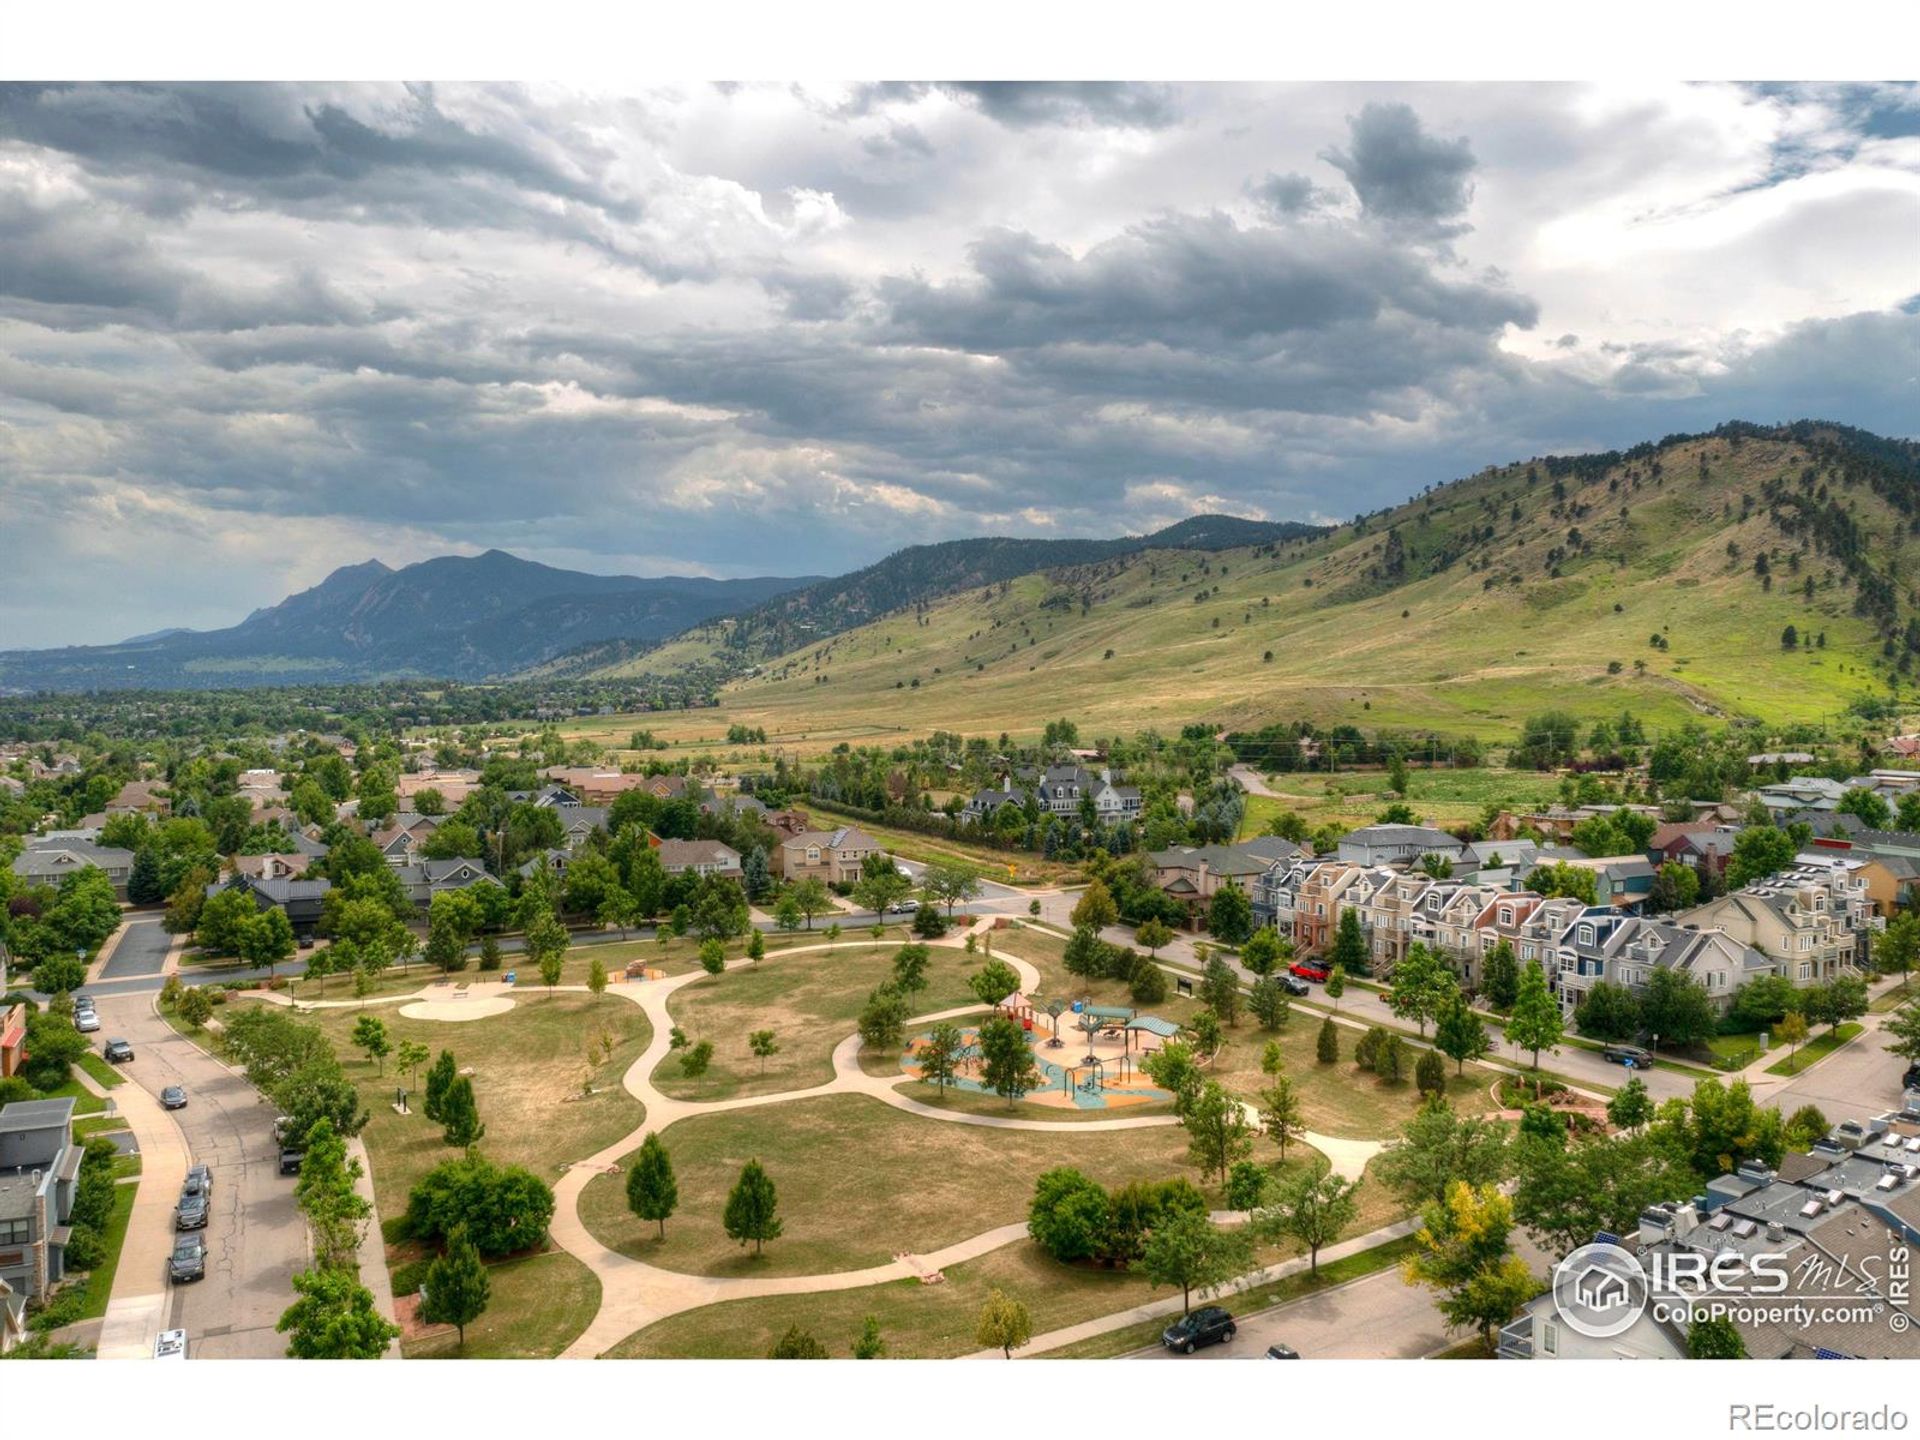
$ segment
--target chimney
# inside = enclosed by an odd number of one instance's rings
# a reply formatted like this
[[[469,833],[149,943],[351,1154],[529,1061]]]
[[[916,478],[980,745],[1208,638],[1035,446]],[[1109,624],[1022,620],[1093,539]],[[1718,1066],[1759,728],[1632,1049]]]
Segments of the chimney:
[[[1783,1224],[1777,1220],[1770,1220],[1767,1225],[1767,1237],[1770,1242],[1778,1243],[1784,1241],[1786,1232]]]

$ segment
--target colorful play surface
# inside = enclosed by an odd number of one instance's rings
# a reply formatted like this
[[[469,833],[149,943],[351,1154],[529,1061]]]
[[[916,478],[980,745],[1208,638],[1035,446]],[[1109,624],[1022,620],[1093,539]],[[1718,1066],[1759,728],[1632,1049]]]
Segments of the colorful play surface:
[[[1102,1040],[1090,1048],[1086,1035],[1064,1033],[1055,1049],[1044,1031],[1034,1031],[1033,1058],[1043,1079],[1023,1097],[1023,1103],[1054,1108],[1099,1109],[1144,1105],[1171,1100],[1171,1094],[1154,1086],[1139,1066],[1139,1054]],[[962,1027],[963,1046],[959,1067],[950,1088],[980,1094],[994,1093],[982,1079],[977,1027]],[[919,1052],[927,1037],[923,1033],[910,1038],[901,1060],[902,1069],[909,1077],[920,1078]]]

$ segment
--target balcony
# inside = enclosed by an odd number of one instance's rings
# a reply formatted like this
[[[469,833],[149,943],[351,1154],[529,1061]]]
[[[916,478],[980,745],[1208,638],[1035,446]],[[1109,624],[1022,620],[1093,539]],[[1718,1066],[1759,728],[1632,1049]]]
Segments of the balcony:
[[[1501,1329],[1496,1351],[1497,1359],[1529,1360],[1533,1358],[1533,1318],[1529,1315],[1524,1315]]]

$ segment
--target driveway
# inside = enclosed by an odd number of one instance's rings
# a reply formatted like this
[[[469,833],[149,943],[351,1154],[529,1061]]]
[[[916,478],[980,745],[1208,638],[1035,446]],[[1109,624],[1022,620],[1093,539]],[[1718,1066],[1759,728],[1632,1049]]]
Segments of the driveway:
[[[154,1013],[147,994],[102,994],[98,1002],[104,1033],[129,1039],[137,1059],[121,1068],[130,1081],[152,1096],[171,1083],[185,1086],[190,1100],[186,1108],[171,1113],[185,1137],[191,1162],[210,1165],[214,1178],[212,1214],[205,1235],[210,1254],[206,1279],[172,1289],[166,1301],[166,1326],[186,1329],[194,1358],[285,1357],[285,1339],[272,1328],[293,1297],[290,1277],[308,1261],[307,1229],[294,1203],[292,1179],[277,1175],[278,1151],[271,1134],[272,1109],[248,1083],[176,1033]],[[160,1196],[168,1208],[162,1224],[170,1226],[171,1196]]]
[[[110,956],[102,966],[97,979],[105,981],[160,976],[174,937],[164,930],[160,913],[143,913],[129,916]]]

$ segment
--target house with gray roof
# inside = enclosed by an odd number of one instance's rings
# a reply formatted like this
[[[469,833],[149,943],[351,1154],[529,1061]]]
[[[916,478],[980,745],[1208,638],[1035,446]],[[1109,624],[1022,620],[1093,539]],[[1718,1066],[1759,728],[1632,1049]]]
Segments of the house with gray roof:
[[[1413,864],[1430,853],[1453,860],[1463,855],[1466,847],[1458,838],[1444,831],[1420,825],[1375,824],[1363,827],[1340,837],[1336,853],[1338,858],[1349,863],[1367,866]]]
[[[71,1235],[70,1224],[83,1148],[75,1143],[72,1131],[75,1100],[64,1098],[14,1102],[0,1108],[0,1278],[18,1294],[38,1303],[65,1277],[65,1248]]]
[[[117,897],[124,900],[135,854],[125,848],[102,846],[92,839],[44,836],[27,838],[27,848],[11,864],[12,873],[29,886],[57,887],[67,875],[92,867],[103,871],[111,882]]]

